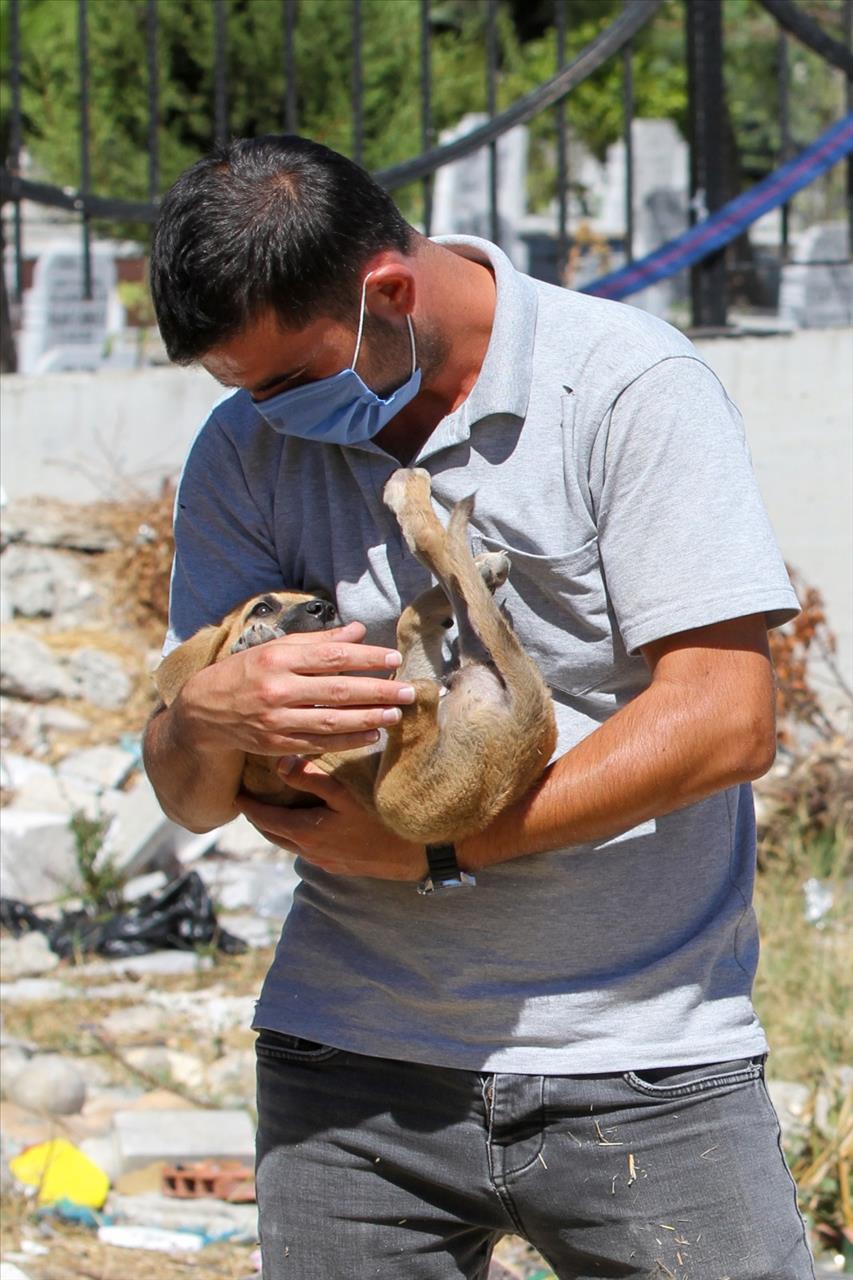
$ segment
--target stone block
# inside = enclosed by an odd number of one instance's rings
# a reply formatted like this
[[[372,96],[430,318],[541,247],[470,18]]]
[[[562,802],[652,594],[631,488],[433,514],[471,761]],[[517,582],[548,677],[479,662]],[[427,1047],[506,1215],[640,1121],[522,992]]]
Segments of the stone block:
[[[0,1002],[11,1003],[29,1003],[61,1001],[78,994],[58,980],[42,978],[23,978],[11,983],[0,983]]]
[[[43,643],[30,633],[8,629],[3,638],[2,666],[0,670],[0,692],[35,702],[47,702],[55,697],[76,697],[76,686],[65,667]]]
[[[242,1110],[185,1110],[173,1111],[118,1111],[114,1118],[114,1133],[121,1171],[126,1172],[140,1168],[161,1158],[169,1162],[190,1161],[212,1157],[254,1161],[254,1128],[248,1113]]]
[[[82,648],[73,652],[68,661],[68,673],[74,684],[77,696],[90,704],[106,710],[119,710],[125,705],[132,691],[133,681],[119,658],[113,654],[93,648]]]
[[[75,1066],[58,1054],[43,1054],[32,1059],[25,1070],[16,1073],[9,1083],[7,1091],[10,1100],[21,1107],[34,1112],[55,1115],[75,1115],[82,1110],[86,1097],[86,1082]]]
[[[16,937],[5,937],[0,940],[0,977],[4,982],[13,981],[21,977],[36,977],[54,970],[59,965],[59,958],[51,949],[43,933],[33,932]]]
[[[101,745],[74,752],[66,756],[57,767],[57,773],[62,778],[99,792],[116,789],[123,783],[136,766],[137,758],[135,754],[114,745]]]
[[[68,892],[77,892],[81,887],[77,859],[76,843],[65,814],[37,812],[8,807],[0,811],[0,875],[5,896],[22,900],[30,904],[54,900]]]
[[[36,548],[18,544],[8,547],[0,559],[0,585],[13,616],[36,617],[50,617],[61,614],[64,622],[79,619],[91,610],[98,593],[95,586],[80,568],[79,560],[71,554],[52,549]]]
[[[85,552],[99,552],[116,549],[121,545],[120,539],[113,529],[100,522],[98,508],[81,503],[65,504],[60,502],[21,498],[8,503],[3,510],[2,535],[4,545],[21,541],[32,546],[59,547]]]

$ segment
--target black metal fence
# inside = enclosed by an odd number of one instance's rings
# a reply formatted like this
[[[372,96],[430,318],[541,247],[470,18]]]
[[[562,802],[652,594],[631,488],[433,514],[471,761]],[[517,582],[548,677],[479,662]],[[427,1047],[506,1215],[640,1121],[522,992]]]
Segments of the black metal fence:
[[[436,146],[433,110],[434,81],[431,60],[436,0],[412,0],[419,5],[419,61],[411,92],[419,98],[420,154],[375,173],[379,181],[392,192],[416,182],[421,188],[421,226],[430,234],[434,175],[442,166],[485,149],[488,159],[488,224],[493,239],[500,240],[498,140],[512,128],[546,115],[552,121],[556,172],[556,258],[565,264],[574,229],[569,225],[567,99],[576,87],[613,58],[622,65],[622,120],[626,159],[624,253],[632,261],[635,165],[632,144],[634,104],[633,50],[637,35],[656,18],[666,0],[623,0],[622,10],[567,64],[566,50],[574,0],[552,0],[557,60],[551,77],[503,110],[498,109],[500,7],[514,0],[478,0],[484,10],[486,123],[450,143]],[[80,217],[86,298],[92,295],[92,219],[112,219],[144,226],[156,220],[161,184],[160,132],[162,105],[158,36],[162,0],[122,0],[145,9],[139,62],[145,69],[147,92],[147,200],[133,200],[92,189],[91,162],[89,0],[64,0],[76,4],[76,71],[79,89],[79,183],[75,189],[32,180],[20,171],[26,140],[22,96],[22,67],[27,54],[21,42],[21,13],[28,0],[8,0],[8,97],[7,160],[0,173],[0,199],[13,203],[14,289],[19,300],[23,286],[22,200],[73,211]],[[722,102],[725,96],[722,0],[685,0],[685,57],[688,73],[692,208],[714,213],[734,191],[727,191]],[[771,14],[778,24],[779,162],[791,155],[789,40],[799,41],[823,59],[828,70],[846,75],[847,109],[851,111],[853,0],[839,0],[845,40],[834,39],[792,0],[749,0]],[[295,40],[300,19],[298,0],[247,0],[278,7],[284,83],[279,124],[286,132],[299,132],[300,71]],[[722,327],[726,324],[728,279],[724,253],[718,250],[693,269],[692,318],[694,327]],[[230,132],[227,0],[207,0],[213,11],[211,141],[225,141]],[[362,0],[339,0],[348,7],[351,28],[350,155],[359,162],[365,158],[365,132]],[[848,214],[853,228],[853,163],[847,162]],[[782,214],[783,253],[788,241],[788,218]],[[393,24],[395,0],[388,0],[388,21]]]

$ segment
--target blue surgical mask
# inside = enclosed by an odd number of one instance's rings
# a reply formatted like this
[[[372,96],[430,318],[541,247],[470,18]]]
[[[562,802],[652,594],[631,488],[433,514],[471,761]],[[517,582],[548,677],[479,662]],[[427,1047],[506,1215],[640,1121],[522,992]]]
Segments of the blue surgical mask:
[[[421,382],[421,370],[416,367],[416,347],[411,317],[407,317],[412,357],[412,369],[408,380],[386,399],[381,398],[365,384],[355,370],[362,340],[365,311],[366,285],[370,272],[363,283],[357,340],[351,366],[336,374],[281,393],[257,404],[258,411],[273,429],[282,434],[329,443],[352,445],[362,443],[372,438],[418,394]]]

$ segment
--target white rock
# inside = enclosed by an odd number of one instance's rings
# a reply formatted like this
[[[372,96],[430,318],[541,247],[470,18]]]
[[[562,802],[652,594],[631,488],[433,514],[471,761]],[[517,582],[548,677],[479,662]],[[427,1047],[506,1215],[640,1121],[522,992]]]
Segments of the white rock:
[[[162,950],[141,955],[93,961],[77,967],[75,973],[82,978],[109,976],[125,973],[141,976],[165,976],[195,974],[211,969],[213,962],[210,956],[201,956],[192,951]]]
[[[62,982],[54,979],[34,978],[24,978],[12,983],[0,983],[0,1002],[19,1003],[55,1002],[73,997],[76,993]]]
[[[3,662],[0,671],[0,692],[36,702],[46,702],[55,697],[76,697],[76,686],[66,669],[47,647],[32,634],[8,629],[3,639]]]
[[[257,1206],[252,1204],[235,1204],[203,1198],[195,1199],[180,1199],[153,1192],[131,1195],[111,1192],[105,1208],[110,1215],[121,1221],[166,1228],[190,1227],[212,1238],[236,1231],[253,1241],[257,1239]]]
[[[254,1051],[250,1049],[230,1051],[207,1067],[205,1073],[205,1081],[208,1093],[223,1105],[253,1105],[256,1091],[256,1065]]]
[[[107,1175],[111,1183],[115,1183],[122,1173],[112,1133],[106,1135],[90,1137],[79,1143],[79,1149]]]
[[[115,863],[129,879],[154,867],[173,869],[177,868],[176,848],[182,829],[165,817],[150,783],[145,775],[140,775],[126,791],[106,792],[103,797],[104,811],[114,817],[109,836],[109,852]]]
[[[143,1040],[155,1033],[162,1032],[164,1020],[162,1008],[142,1004],[112,1011],[103,1018],[101,1024],[108,1036],[127,1041],[136,1038]]]
[[[281,923],[254,915],[242,914],[220,915],[219,922],[222,927],[242,940],[251,948],[265,948],[276,942],[281,932]]]
[[[216,848],[219,853],[238,859],[268,858],[282,852],[279,848],[266,840],[242,813],[219,830],[216,842]]]
[[[0,1280],[30,1280],[30,1277],[14,1263],[8,1260],[0,1261]]]
[[[101,745],[74,752],[66,756],[59,765],[57,771],[60,777],[99,791],[105,791],[118,788],[136,766],[138,757],[116,745]]]
[[[4,982],[13,981],[21,977],[36,977],[51,971],[59,965],[59,958],[51,949],[47,940],[42,933],[34,931],[15,937],[0,937],[0,977]]]
[[[111,653],[92,648],[81,648],[73,653],[68,660],[68,673],[74,683],[77,696],[95,706],[109,710],[120,710],[126,703],[132,691],[133,682],[120,659]]]
[[[114,1129],[122,1171],[127,1172],[144,1167],[156,1160],[179,1161],[193,1161],[211,1157],[244,1160],[251,1163],[254,1157],[254,1127],[247,1112],[242,1110],[181,1109],[174,1110],[118,1111],[114,1117]]]
[[[14,615],[29,617],[48,617],[61,614],[65,623],[84,612],[90,611],[98,593],[94,585],[83,572],[78,557],[52,549],[35,548],[19,544],[8,547],[0,559],[0,576],[4,593]]]
[[[35,1112],[62,1115],[78,1114],[82,1109],[86,1099],[86,1082],[75,1066],[59,1055],[45,1054],[33,1058],[25,1071],[17,1073],[8,1084],[8,1098],[21,1107]]]
[[[256,1001],[254,996],[224,995],[218,988],[209,988],[205,991],[189,992],[164,992],[153,990],[148,993],[147,1000],[175,1014],[180,1014],[187,1024],[203,1033],[218,1034],[236,1027],[250,1027],[253,1018]]]
[[[280,862],[232,862],[210,859],[199,863],[196,868],[211,895],[223,911],[233,911],[249,907],[258,915],[283,920],[290,908],[294,890],[299,883],[292,861],[283,853]]]
[[[123,891],[124,902],[134,903],[145,897],[152,895],[159,895],[163,890],[168,882],[168,877],[164,871],[155,871],[144,875],[136,876],[124,884]]]
[[[162,1046],[141,1046],[124,1051],[123,1056],[131,1066],[158,1080],[167,1088],[174,1084],[193,1090],[203,1086],[205,1075],[203,1065],[199,1059],[189,1054]]]
[[[770,1079],[767,1083],[768,1091],[779,1120],[784,1142],[807,1135],[812,1103],[812,1093],[807,1085]]]
[[[95,819],[101,816],[98,794],[89,787],[72,778],[60,776],[51,768],[46,775],[30,776],[13,796],[12,807],[17,810],[55,813],[63,815],[68,820],[77,812],[81,812],[88,818]]]
[[[0,1097],[7,1098],[7,1092],[9,1084],[18,1072],[27,1066],[30,1060],[30,1055],[18,1046],[11,1045],[0,1049]]]
[[[79,891],[81,885],[77,860],[76,842],[65,815],[21,810],[14,806],[0,810],[0,875],[5,896],[22,900],[30,904],[53,900],[66,893]]]
[[[7,750],[0,759],[0,787],[16,792],[28,782],[35,779],[53,778],[53,771],[48,765],[35,761],[31,757]]]
[[[105,1244],[137,1250],[155,1251],[168,1254],[193,1253],[202,1249],[204,1242],[201,1236],[189,1232],[177,1230],[173,1231],[155,1227],[114,1224],[106,1224],[98,1227],[98,1238]]]
[[[118,548],[122,544],[117,534],[103,523],[97,507],[85,504],[65,504],[39,499],[15,499],[4,506],[2,523],[4,543],[23,543],[35,546],[61,547],[86,552],[99,552]]]

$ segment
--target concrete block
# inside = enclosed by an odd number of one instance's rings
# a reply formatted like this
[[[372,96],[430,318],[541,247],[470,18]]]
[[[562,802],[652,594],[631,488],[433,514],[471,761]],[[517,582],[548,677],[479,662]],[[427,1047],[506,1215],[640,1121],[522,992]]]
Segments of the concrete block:
[[[118,1111],[114,1117],[114,1134],[121,1171],[126,1172],[143,1167],[160,1158],[170,1162],[191,1161],[212,1157],[246,1160],[251,1163],[254,1158],[254,1127],[247,1112],[240,1110],[187,1110],[137,1111]]]
[[[59,980],[43,978],[23,978],[13,982],[0,982],[0,1003],[25,1003],[64,1001],[78,993]]]
[[[36,977],[54,970],[59,965],[59,957],[52,951],[46,938],[40,932],[32,932],[16,937],[0,937],[0,976],[4,982],[13,981],[21,977]]]
[[[77,696],[93,705],[106,710],[118,710],[124,706],[132,691],[133,682],[120,659],[113,654],[93,648],[81,648],[73,653],[68,659],[68,673],[75,684]]]
[[[135,754],[115,745],[101,745],[73,752],[65,757],[58,766],[57,773],[62,778],[100,792],[118,788],[136,766],[137,758]]]
[[[3,662],[0,671],[0,692],[35,702],[46,702],[53,698],[76,696],[76,686],[63,664],[56,658],[50,650],[30,633],[8,629],[3,638]]]
[[[16,898],[31,904],[54,900],[68,892],[76,892],[81,888],[77,860],[75,839],[64,814],[37,812],[8,807],[0,811],[0,876],[5,896]]]

